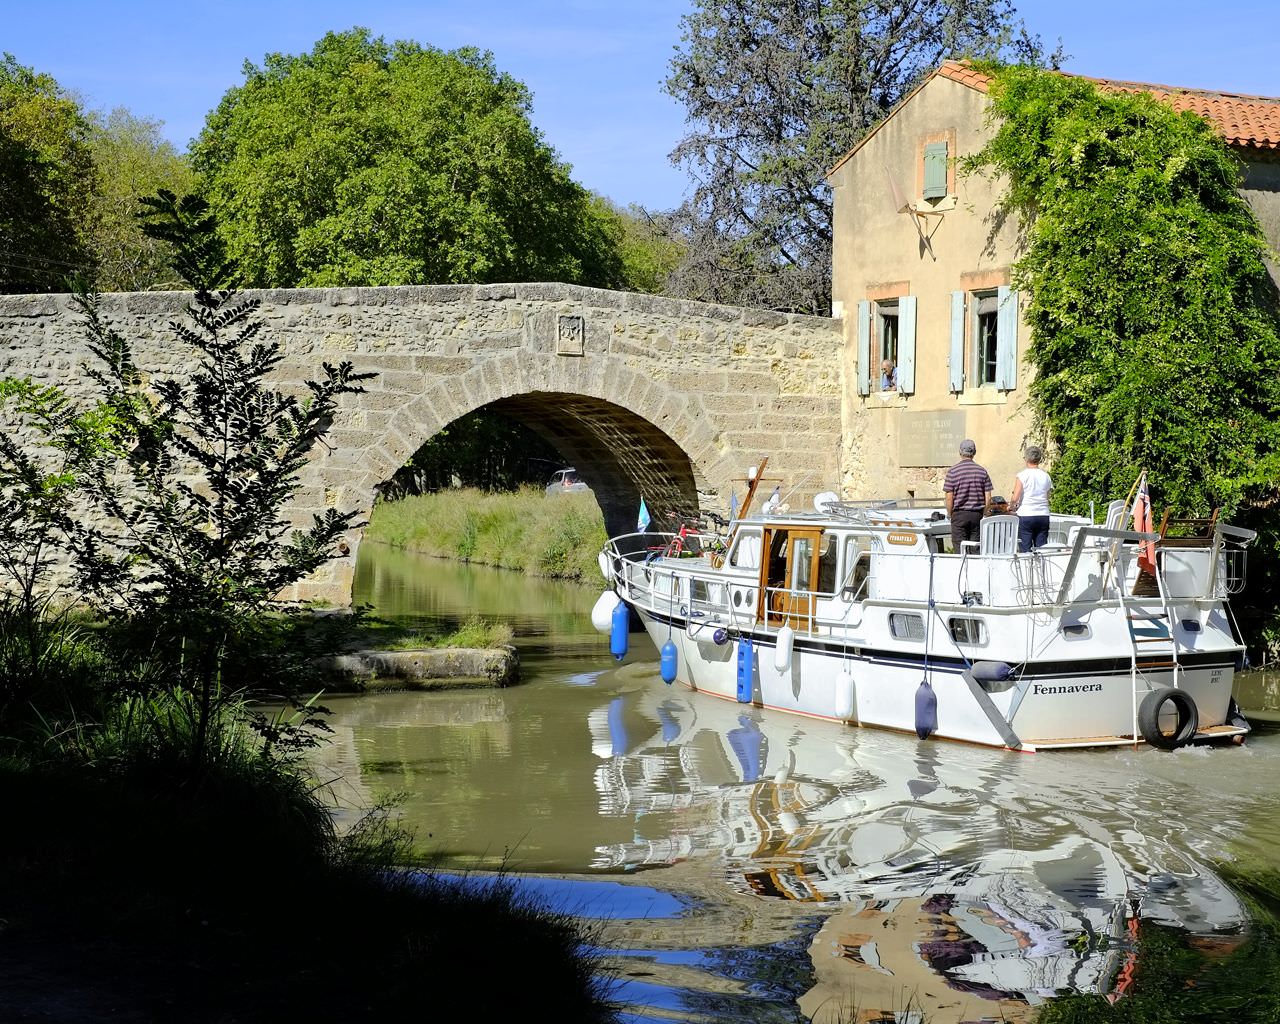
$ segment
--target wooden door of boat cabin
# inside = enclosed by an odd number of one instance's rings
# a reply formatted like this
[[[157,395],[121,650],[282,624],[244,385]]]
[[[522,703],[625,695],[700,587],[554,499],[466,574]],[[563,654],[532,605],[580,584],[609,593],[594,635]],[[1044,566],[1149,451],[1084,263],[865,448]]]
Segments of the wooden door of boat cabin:
[[[806,631],[811,628],[820,551],[821,529],[770,529],[766,528],[764,542],[767,557],[762,560],[761,586],[765,599],[759,605],[758,619],[770,626],[790,625],[793,629]]]

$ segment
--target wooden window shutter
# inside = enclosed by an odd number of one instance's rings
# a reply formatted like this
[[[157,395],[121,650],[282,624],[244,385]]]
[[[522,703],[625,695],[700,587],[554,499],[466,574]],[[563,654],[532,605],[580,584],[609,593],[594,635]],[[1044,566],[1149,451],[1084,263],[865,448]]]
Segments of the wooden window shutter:
[[[897,378],[899,391],[908,394],[914,393],[915,387],[917,298],[913,296],[903,296],[898,299],[899,321]]]
[[[957,393],[964,391],[965,373],[965,314],[966,292],[954,290],[951,294],[951,330],[949,360],[949,370],[950,392]]]
[[[927,199],[936,199],[945,198],[948,193],[948,142],[927,143],[924,148],[924,180],[923,197]]]
[[[858,302],[857,323],[857,336],[858,394],[869,395],[871,388],[871,372],[870,368],[871,348],[871,303],[867,300]]]
[[[1001,286],[998,290],[997,325],[997,351],[996,386],[1003,390],[1010,390],[1016,387],[1018,354],[1017,339],[1018,309],[1018,292],[1007,286]]]

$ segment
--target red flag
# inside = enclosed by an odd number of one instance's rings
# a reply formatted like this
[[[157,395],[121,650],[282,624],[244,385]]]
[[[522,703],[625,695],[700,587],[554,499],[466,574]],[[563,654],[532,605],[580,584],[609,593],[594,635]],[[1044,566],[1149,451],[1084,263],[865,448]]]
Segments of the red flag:
[[[1133,509],[1133,524],[1136,532],[1154,533],[1152,506],[1145,472],[1142,473],[1138,486]],[[1155,542],[1147,541],[1139,544],[1138,567],[1154,575],[1155,572]]]

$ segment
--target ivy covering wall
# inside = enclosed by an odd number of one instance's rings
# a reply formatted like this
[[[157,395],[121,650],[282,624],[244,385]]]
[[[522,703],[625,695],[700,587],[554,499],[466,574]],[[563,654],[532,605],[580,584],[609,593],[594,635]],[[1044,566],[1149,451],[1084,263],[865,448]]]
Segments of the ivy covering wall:
[[[1064,511],[1084,511],[1090,502],[1126,496],[1141,469],[1147,469],[1158,515],[1167,506],[1185,515],[1202,515],[1217,507],[1237,520],[1275,502],[1280,489],[1280,344],[1274,288],[1263,261],[1268,245],[1251,211],[1238,193],[1243,167],[1202,117],[1173,110],[1149,95],[1103,91],[1082,79],[1030,68],[983,66],[991,76],[995,133],[985,148],[965,162],[966,171],[999,174],[1006,184],[1001,214],[1019,218],[1026,254],[1014,266],[1015,283],[1031,295],[1026,317],[1032,336],[1027,356],[1037,372],[1029,394],[1053,456],[1055,506]]]

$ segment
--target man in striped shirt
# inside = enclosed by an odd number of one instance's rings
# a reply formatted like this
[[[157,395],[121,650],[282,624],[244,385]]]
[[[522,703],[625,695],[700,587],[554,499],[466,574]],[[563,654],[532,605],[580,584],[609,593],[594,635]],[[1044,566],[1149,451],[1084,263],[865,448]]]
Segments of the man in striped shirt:
[[[960,461],[948,469],[943,483],[947,511],[951,524],[952,549],[958,553],[963,550],[961,546],[964,541],[978,541],[983,511],[991,498],[993,487],[988,471],[974,461],[977,446],[972,439],[965,439],[959,447]]]

